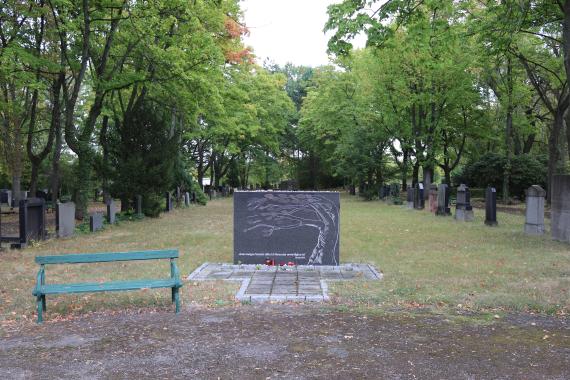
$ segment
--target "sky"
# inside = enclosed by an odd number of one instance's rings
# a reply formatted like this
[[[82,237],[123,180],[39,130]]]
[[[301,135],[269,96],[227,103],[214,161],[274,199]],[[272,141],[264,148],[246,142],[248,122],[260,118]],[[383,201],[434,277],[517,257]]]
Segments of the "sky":
[[[262,64],[267,57],[276,63],[281,65],[290,62],[296,65],[316,66],[329,64],[329,60],[326,53],[328,39],[323,32],[324,26],[328,18],[327,13],[327,5],[340,2],[342,0],[241,0],[241,7],[244,11],[245,22],[250,31],[250,35],[244,39],[245,45],[253,47],[258,63]],[[364,45],[356,43],[355,45]]]

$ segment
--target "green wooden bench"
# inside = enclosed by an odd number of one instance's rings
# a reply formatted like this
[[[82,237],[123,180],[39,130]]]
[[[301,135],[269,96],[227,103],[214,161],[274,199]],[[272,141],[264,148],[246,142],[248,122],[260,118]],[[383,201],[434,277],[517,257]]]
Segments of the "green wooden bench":
[[[178,250],[158,250],[152,251],[109,253],[95,253],[48,256],[37,256],[34,261],[41,266],[37,276],[37,283],[32,293],[37,299],[38,324],[43,322],[43,311],[46,311],[46,295],[55,295],[59,294],[133,290],[153,288],[172,288],[172,301],[176,306],[176,314],[180,311],[179,289],[182,285],[176,260],[179,256]],[[170,259],[171,277],[166,279],[147,279],[98,283],[46,284],[45,266],[56,264],[72,264],[129,261],[142,260],[153,260],[156,259]]]

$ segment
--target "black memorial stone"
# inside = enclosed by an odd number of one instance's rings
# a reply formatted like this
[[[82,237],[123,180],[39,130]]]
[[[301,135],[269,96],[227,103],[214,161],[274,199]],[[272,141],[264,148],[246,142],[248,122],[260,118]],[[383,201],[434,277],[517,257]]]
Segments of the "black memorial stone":
[[[45,240],[46,236],[45,211],[46,213],[45,202],[42,198],[31,198],[20,200],[19,205],[19,222],[20,236],[19,247],[24,248],[31,241]]]
[[[168,212],[172,211],[173,206],[172,197],[170,193],[171,192],[166,192],[165,195],[165,211]]]
[[[449,206],[450,204],[450,187],[446,184],[440,184],[438,188],[438,205],[436,215],[443,216],[447,216],[451,215],[451,210]]]
[[[414,208],[420,210],[424,209],[425,206],[424,191],[423,183],[417,183],[415,188],[414,195]]]
[[[339,192],[237,191],[234,194],[234,264],[264,264],[268,259],[278,263],[293,262],[297,265],[339,265],[339,243],[340,231],[339,227],[340,205]]]
[[[496,190],[494,187],[487,187],[486,192],[485,199],[486,215],[485,220],[485,224],[491,226],[495,226],[498,224],[497,221]]]

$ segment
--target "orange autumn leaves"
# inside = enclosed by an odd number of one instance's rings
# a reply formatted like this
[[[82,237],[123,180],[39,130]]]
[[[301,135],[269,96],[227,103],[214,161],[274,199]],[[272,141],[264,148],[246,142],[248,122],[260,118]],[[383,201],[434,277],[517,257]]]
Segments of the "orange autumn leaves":
[[[230,17],[226,17],[224,23],[226,34],[225,38],[226,38],[228,42],[224,48],[224,54],[226,62],[230,64],[253,63],[254,55],[250,47],[246,47],[242,44],[241,37],[249,34],[248,28]]]

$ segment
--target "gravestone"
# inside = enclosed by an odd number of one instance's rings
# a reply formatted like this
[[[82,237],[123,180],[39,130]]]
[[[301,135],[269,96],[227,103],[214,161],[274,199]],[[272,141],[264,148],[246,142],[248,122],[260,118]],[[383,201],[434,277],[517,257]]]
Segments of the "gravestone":
[[[141,216],[143,215],[142,206],[142,196],[140,195],[136,195],[135,198],[135,212],[137,216]]]
[[[172,209],[172,197],[170,193],[171,192],[166,192],[165,195],[165,212],[170,212]]]
[[[496,189],[493,187],[487,187],[486,191],[485,200],[486,215],[485,218],[485,224],[491,226],[498,226],[497,219],[497,215],[496,217],[497,212],[496,199]]]
[[[272,260],[276,263],[284,263],[293,262],[297,265],[339,265],[339,239],[340,235],[339,224],[340,200],[338,192],[328,192],[236,191],[234,195],[234,264],[263,264],[268,260]]]
[[[437,212],[438,206],[437,197],[438,199],[438,189],[437,185],[432,183],[431,185],[430,183],[429,194],[429,208],[430,212],[435,213]]]
[[[190,205],[190,196],[189,192],[185,192],[184,195],[184,202],[186,207],[189,207]]]
[[[537,185],[534,185],[526,190],[526,202],[525,225],[525,233],[529,235],[541,235],[545,233],[544,215],[544,211],[546,191],[541,187]]]
[[[449,205],[450,193],[448,184],[440,184],[438,188],[438,206],[437,210],[436,215],[443,216],[451,216],[451,211]]]
[[[191,197],[192,195],[192,203],[196,203],[197,201],[197,199],[196,192],[192,192]]]
[[[32,240],[37,241],[46,239],[45,220],[45,200],[39,198],[20,199],[19,206],[19,219],[20,237],[19,248],[25,248],[28,243]]]
[[[90,215],[90,230],[91,232],[95,232],[102,229],[103,227],[103,214],[101,213],[93,213],[91,214]]]
[[[10,207],[12,207],[12,192],[13,191],[5,189],[7,190],[2,190],[0,193],[0,204],[5,203],[3,204],[7,204]]]
[[[570,175],[556,175],[553,179],[551,207],[551,227],[552,239],[565,242],[570,242]]]
[[[116,222],[116,208],[115,203],[113,199],[109,199],[109,200],[106,207],[106,219],[109,224],[115,224]]]
[[[413,209],[414,207],[414,198],[415,200],[414,193],[414,189],[410,186],[408,186],[407,189],[407,208],[409,209]]]
[[[473,221],[474,215],[470,201],[470,193],[469,189],[465,184],[461,184],[457,190],[456,211],[455,215],[455,219],[459,221],[464,221],[466,222]]]
[[[61,203],[57,201],[56,208],[56,229],[57,237],[62,238],[71,236],[74,234],[75,226],[75,203],[71,202]]]
[[[424,209],[425,207],[424,192],[424,188],[422,183],[417,183],[415,188],[414,197],[414,208],[420,210]]]

